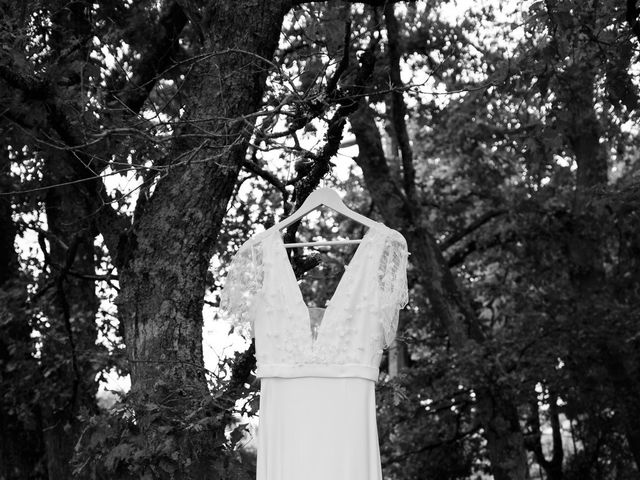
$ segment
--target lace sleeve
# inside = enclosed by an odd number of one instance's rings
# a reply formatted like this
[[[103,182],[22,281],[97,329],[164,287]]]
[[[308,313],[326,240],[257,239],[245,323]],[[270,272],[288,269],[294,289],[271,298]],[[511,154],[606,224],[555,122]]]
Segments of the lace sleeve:
[[[264,274],[262,258],[262,244],[253,242],[245,242],[236,253],[229,266],[224,286],[221,291],[219,308],[229,319],[234,327],[246,338],[253,337],[253,321],[252,302],[256,295],[262,288]]]
[[[399,319],[399,311],[407,305],[408,301],[407,267],[408,261],[408,251],[406,239],[397,231],[396,234],[390,236],[385,241],[378,268],[378,282],[381,299],[381,321],[383,333],[384,346],[389,347],[395,338]]]

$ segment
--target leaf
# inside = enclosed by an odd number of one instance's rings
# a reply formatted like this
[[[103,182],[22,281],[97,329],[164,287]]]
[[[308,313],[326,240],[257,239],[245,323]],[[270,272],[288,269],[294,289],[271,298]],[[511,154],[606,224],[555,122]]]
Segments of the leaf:
[[[89,447],[93,449],[104,442],[106,438],[106,434],[104,430],[100,428],[93,432],[90,438],[89,443]]]
[[[110,450],[105,459],[105,466],[110,470],[115,470],[121,461],[130,457],[132,452],[132,446],[126,443],[122,443],[117,445],[112,449]]]
[[[249,423],[242,423],[237,426],[230,434],[230,438],[232,445],[236,445],[238,442],[242,440],[244,436],[244,432],[246,431],[248,424]]]

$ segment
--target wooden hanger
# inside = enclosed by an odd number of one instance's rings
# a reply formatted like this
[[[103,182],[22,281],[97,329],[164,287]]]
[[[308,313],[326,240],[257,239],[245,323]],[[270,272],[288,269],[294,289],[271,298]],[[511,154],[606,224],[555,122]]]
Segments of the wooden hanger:
[[[323,205],[327,206],[339,213],[371,228],[379,225],[379,223],[350,209],[344,204],[336,191],[330,188],[319,188],[311,193],[305,200],[301,206],[293,214],[270,228],[269,230],[276,229],[280,231],[298,220],[308,213]],[[334,245],[359,244],[363,239],[355,239],[353,240],[342,240],[311,242],[289,243],[283,244],[287,248],[302,247],[307,246]]]

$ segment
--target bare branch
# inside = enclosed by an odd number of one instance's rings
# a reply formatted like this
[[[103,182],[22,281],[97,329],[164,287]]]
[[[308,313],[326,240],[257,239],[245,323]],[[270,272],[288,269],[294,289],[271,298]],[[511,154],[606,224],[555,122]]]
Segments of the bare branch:
[[[242,161],[242,165],[246,170],[259,176],[264,179],[276,188],[282,193],[285,198],[287,198],[289,194],[286,189],[284,184],[273,174],[261,168],[256,162],[246,159]]]

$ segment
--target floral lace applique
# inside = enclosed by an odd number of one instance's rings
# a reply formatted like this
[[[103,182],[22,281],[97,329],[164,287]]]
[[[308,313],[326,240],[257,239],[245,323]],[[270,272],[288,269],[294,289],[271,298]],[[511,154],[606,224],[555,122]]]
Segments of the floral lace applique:
[[[262,242],[245,242],[234,256],[229,266],[225,284],[220,294],[220,301],[219,308],[228,314],[232,324],[245,337],[253,336],[253,323],[254,317],[251,311],[255,297],[261,291],[264,279],[263,256]]]
[[[221,293],[220,309],[226,311],[234,325],[243,333],[251,329],[251,336],[256,336],[256,374],[260,377],[278,376],[289,377],[311,375],[343,376],[352,375],[375,380],[384,347],[391,344],[396,334],[399,312],[408,302],[406,270],[408,253],[406,240],[400,233],[382,225],[368,234],[347,267],[326,308],[308,307],[305,303],[293,272],[285,262],[289,261],[277,232],[266,232],[243,245],[232,260],[224,289]]]
[[[408,287],[406,274],[408,259],[408,251],[406,239],[396,231],[397,234],[388,236],[385,241],[378,266],[378,285],[381,297],[381,318],[385,347],[390,346],[395,337],[399,319],[399,311],[408,304]]]

